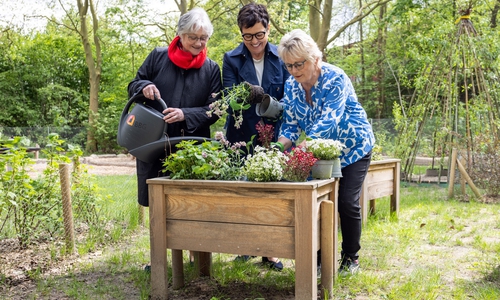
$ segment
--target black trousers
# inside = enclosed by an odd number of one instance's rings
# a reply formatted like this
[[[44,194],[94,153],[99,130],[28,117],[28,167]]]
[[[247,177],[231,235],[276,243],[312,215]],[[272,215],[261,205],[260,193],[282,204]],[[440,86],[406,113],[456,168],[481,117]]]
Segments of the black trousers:
[[[350,258],[351,260],[355,260],[359,257],[358,252],[361,248],[360,242],[362,225],[361,209],[359,201],[360,199],[361,189],[369,167],[371,159],[371,152],[360,160],[342,169],[342,177],[339,181],[338,200],[338,209],[342,236],[341,257],[344,259]]]
[[[163,166],[161,161],[154,163],[148,163],[137,159],[136,162],[136,168],[138,188],[138,202],[140,205],[148,207],[149,206],[148,187],[146,180],[152,178],[160,177],[165,175],[162,171]]]

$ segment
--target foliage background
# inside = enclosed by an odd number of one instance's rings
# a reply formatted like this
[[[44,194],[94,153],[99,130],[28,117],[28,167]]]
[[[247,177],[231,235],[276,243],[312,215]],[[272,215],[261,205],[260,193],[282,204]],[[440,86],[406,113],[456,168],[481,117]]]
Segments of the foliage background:
[[[67,132],[78,130],[80,134],[70,137],[86,150],[85,131],[93,131],[97,143],[96,153],[116,153],[124,151],[116,143],[116,130],[121,111],[127,101],[126,88],[139,66],[152,49],[157,46],[166,46],[175,35],[175,26],[180,13],[178,9],[151,15],[145,1],[110,1],[104,6],[97,6],[99,21],[98,36],[103,58],[96,117],[96,122],[89,128],[89,74],[80,35],[70,28],[77,12],[75,0],[57,2],[47,1],[43,4],[60,12],[62,4],[66,10],[66,14],[42,15],[25,11],[25,17],[47,21],[45,27],[29,28],[11,20],[1,20],[0,25],[0,106],[0,130],[5,132],[8,128],[27,127],[34,131],[38,128],[58,128],[62,137]],[[368,1],[332,0],[330,34],[342,32],[324,48],[325,60],[344,69],[353,80],[360,101],[372,119],[392,119],[394,102],[404,106],[409,102],[413,93],[429,79],[422,71],[428,63],[433,63],[440,49],[449,49],[456,41],[456,21],[462,7],[473,5],[471,19],[480,35],[477,41],[482,64],[487,71],[486,80],[498,83],[500,42],[497,21],[500,0],[459,1],[417,0]],[[212,20],[215,31],[208,44],[209,56],[221,65],[223,54],[237,46],[241,39],[236,22],[237,12],[245,1],[226,0],[188,1],[175,0],[181,9],[200,6],[206,9]],[[318,9],[307,1],[269,1],[260,2],[267,5],[272,19],[270,41],[277,44],[284,33],[297,27],[312,32],[311,10]],[[366,17],[345,28],[341,27],[354,19],[359,11],[366,13]],[[365,7],[374,2],[380,5],[368,13]],[[498,99],[498,85],[491,84],[492,91]],[[157,7],[167,5],[165,1],[157,0]],[[8,0],[0,0],[0,5],[8,5]]]

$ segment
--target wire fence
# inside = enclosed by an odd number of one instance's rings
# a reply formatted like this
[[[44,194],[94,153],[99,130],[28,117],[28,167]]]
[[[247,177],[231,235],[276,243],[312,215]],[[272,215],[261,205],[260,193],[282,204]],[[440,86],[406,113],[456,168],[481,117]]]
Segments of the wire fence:
[[[65,247],[66,251],[73,252],[75,238],[84,244],[90,239],[116,240],[126,231],[145,224],[144,211],[137,205],[137,187],[135,171],[135,163],[130,156],[120,155],[107,155],[99,159],[100,163],[94,165],[81,162],[92,162],[87,158],[75,160],[71,163],[63,163],[46,158],[34,159],[23,149],[10,149],[0,156],[0,167],[3,171],[0,182],[0,240],[12,238],[17,239],[21,248],[29,247],[30,243],[51,240],[66,240]],[[108,163],[121,156],[122,163]],[[95,162],[97,156],[92,156]]]

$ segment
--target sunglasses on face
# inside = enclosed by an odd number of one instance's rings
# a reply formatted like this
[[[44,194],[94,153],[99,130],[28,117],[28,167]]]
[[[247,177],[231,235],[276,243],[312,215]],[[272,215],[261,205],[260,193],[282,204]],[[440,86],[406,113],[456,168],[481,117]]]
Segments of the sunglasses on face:
[[[294,68],[299,71],[299,70],[303,69],[304,66],[307,59],[301,62],[296,62],[292,64],[286,64],[284,65],[285,67],[288,71],[292,71],[293,69]]]
[[[260,31],[262,32],[258,32],[254,34],[253,34],[248,33],[242,34],[243,39],[247,41],[252,41],[254,37],[258,40],[260,40],[264,38],[266,34],[266,31]]]

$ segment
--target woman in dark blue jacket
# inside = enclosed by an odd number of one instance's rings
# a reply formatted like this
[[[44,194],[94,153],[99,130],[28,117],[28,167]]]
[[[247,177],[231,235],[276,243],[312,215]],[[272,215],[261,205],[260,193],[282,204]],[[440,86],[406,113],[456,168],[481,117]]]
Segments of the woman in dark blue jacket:
[[[242,34],[243,42],[236,48],[224,54],[223,62],[223,86],[228,89],[245,81],[251,84],[262,87],[265,93],[279,100],[283,97],[283,89],[285,81],[290,75],[284,66],[278,55],[276,46],[268,42],[268,39],[270,27],[269,16],[265,6],[259,4],[251,3],[246,5],[239,11],[238,18],[238,25]],[[256,124],[261,120],[266,124],[272,124],[275,128],[274,142],[277,137],[277,133],[279,129],[279,118],[269,118],[258,116],[256,112],[256,104],[252,104],[250,108],[243,112],[243,124],[238,128],[234,127],[235,122],[231,111],[228,115],[226,125],[226,134],[227,138],[231,143],[240,142],[249,142],[254,135],[256,136],[253,141],[255,146],[258,142]]]
[[[266,94],[279,100],[283,97],[283,89],[285,81],[290,75],[278,55],[276,46],[268,42],[270,26],[268,11],[264,5],[250,3],[241,8],[238,15],[238,25],[242,34],[243,42],[236,48],[224,54],[223,63],[223,87],[229,88],[244,82],[262,87]],[[259,144],[256,126],[261,120],[266,124],[272,124],[275,130],[273,141],[276,141],[281,117],[273,118],[260,117],[256,112],[256,104],[252,104],[250,108],[243,112],[243,122],[239,128],[234,127],[235,121],[230,110],[226,123],[226,136],[229,142],[233,143],[240,142],[251,142],[252,136],[256,136],[253,140],[254,145]],[[275,270],[282,270],[283,266],[278,258],[268,257],[261,260]],[[249,260],[249,256],[245,255],[236,257],[237,260]]]

